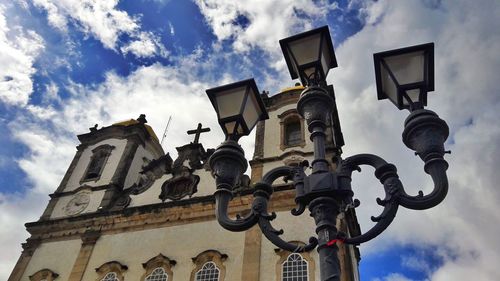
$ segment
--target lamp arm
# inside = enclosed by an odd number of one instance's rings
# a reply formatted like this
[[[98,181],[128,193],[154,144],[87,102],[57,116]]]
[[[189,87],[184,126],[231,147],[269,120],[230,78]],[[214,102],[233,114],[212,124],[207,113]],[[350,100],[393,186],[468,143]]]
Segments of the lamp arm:
[[[276,213],[268,214],[267,207],[267,203],[272,192],[272,183],[280,177],[284,177],[288,179],[292,178],[294,172],[294,168],[287,166],[282,166],[271,170],[264,175],[261,182],[257,183],[255,186],[256,191],[254,193],[255,198],[253,205],[253,211],[259,214],[258,224],[265,237],[272,243],[281,249],[293,252],[300,252],[309,251],[315,248],[319,241],[314,237],[309,237],[309,243],[305,245],[300,245],[287,242],[280,238],[279,236],[284,233],[283,230],[277,230],[272,226],[271,221],[276,218]]]
[[[238,217],[236,220],[229,218],[228,213],[228,206],[233,196],[231,191],[227,189],[218,189],[215,194],[216,208],[216,216],[217,220],[222,227],[230,231],[244,231],[249,229],[258,222],[259,217],[258,214],[252,211],[246,216],[242,218]]]
[[[412,112],[407,118],[405,122],[405,127],[402,136],[403,141],[407,147],[414,151],[424,162],[424,171],[431,176],[434,183],[434,190],[429,194],[424,196],[421,190],[417,196],[410,196],[403,190],[400,195],[400,205],[410,209],[421,210],[431,208],[443,201],[447,194],[448,190],[448,181],[446,171],[448,167],[448,163],[444,160],[444,154],[449,152],[445,151],[444,144],[449,134],[449,128],[445,121],[439,118],[437,114],[429,110],[424,109],[420,109]]]
[[[447,162],[443,159],[432,159],[431,161],[427,162],[425,166],[425,170],[431,177],[434,183],[434,188],[431,193],[427,195],[423,195],[421,190],[417,196],[411,196],[406,193],[403,189],[400,195],[399,194],[400,205],[406,208],[417,210],[422,210],[431,208],[437,205],[443,201],[447,194],[448,190],[448,181],[447,177],[446,172],[448,166]]]
[[[375,168],[375,175],[383,185],[385,193],[385,198],[383,199],[377,198],[377,203],[384,207],[382,213],[376,217],[372,216],[371,220],[376,223],[372,228],[363,234],[345,239],[344,242],[350,244],[360,244],[368,241],[376,237],[384,231],[392,222],[397,213],[399,202],[399,195],[403,189],[402,184],[396,172],[397,171],[395,166],[388,163],[380,157],[372,154],[359,154],[347,158],[342,161],[338,170],[339,172],[340,183],[343,185],[342,189],[346,188],[351,189],[351,175],[354,170],[361,171],[358,165],[368,165]]]

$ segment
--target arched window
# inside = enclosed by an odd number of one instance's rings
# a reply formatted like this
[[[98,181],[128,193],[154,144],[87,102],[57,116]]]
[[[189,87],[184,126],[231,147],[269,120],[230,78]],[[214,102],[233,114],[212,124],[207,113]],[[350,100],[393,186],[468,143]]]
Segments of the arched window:
[[[110,272],[108,273],[104,276],[105,277],[100,280],[102,281],[119,281],[119,280],[116,273],[114,272]]]
[[[97,274],[98,276],[97,281],[123,281],[124,279],[124,273],[128,268],[127,266],[122,264],[119,262],[115,261],[111,261],[104,264],[97,268],[96,269]]]
[[[145,271],[143,275],[140,280],[145,281],[173,281],[173,276],[172,267],[175,266],[176,262],[175,260],[172,260],[165,256],[160,253],[146,262],[142,264]]]
[[[164,269],[162,267],[158,267],[153,270],[151,274],[147,276],[145,280],[148,281],[166,281],[168,280],[168,276]]]
[[[283,261],[282,268],[282,276],[281,281],[308,281],[308,265],[307,260],[303,259],[301,255],[296,253],[291,253],[288,257],[284,263]]]
[[[223,263],[227,258],[227,255],[223,254],[215,250],[208,250],[201,253],[197,256],[192,259],[195,265],[195,267],[191,274],[191,278],[190,281],[225,281],[225,267]]]
[[[288,146],[296,146],[301,144],[302,142],[302,133],[301,128],[300,119],[295,119],[291,120],[285,124],[285,145]]]
[[[109,145],[105,144],[93,149],[91,158],[81,182],[91,181],[95,181],[99,179],[101,175],[105,165],[112,151],[116,147]]]
[[[305,144],[304,122],[303,118],[299,115],[296,109],[290,109],[277,116],[280,118],[281,136],[281,140],[280,147],[283,151],[287,148],[297,146],[304,147],[306,143]]]
[[[43,269],[39,271],[30,276],[29,275],[29,280],[32,281],[52,281],[56,279],[59,275],[51,270],[49,269]]]
[[[214,262],[206,262],[200,270],[196,272],[195,279],[195,281],[219,281],[219,277],[220,271],[219,269]]]

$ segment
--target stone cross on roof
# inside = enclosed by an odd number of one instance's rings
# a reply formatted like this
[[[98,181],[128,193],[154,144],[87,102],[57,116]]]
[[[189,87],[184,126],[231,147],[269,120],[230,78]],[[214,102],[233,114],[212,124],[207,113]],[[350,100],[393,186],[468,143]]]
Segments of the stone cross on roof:
[[[197,129],[187,131],[187,134],[190,135],[195,134],[195,138],[193,142],[191,142],[196,144],[199,143],[199,138],[201,133],[205,132],[209,132],[210,130],[210,128],[202,128],[202,124],[200,123],[198,123]]]

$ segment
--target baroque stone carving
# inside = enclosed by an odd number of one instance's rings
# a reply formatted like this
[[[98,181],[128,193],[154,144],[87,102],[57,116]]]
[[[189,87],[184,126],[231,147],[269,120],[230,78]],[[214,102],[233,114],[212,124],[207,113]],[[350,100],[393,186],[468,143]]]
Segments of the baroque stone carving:
[[[197,186],[200,180],[200,177],[192,174],[193,170],[188,168],[184,166],[180,166],[176,171],[173,177],[165,182],[162,186],[162,190],[159,197],[163,202],[167,199],[174,200],[179,200],[186,196],[191,196],[197,192]]]
[[[173,160],[168,153],[164,155],[157,159],[152,160],[146,165],[145,165],[140,173],[139,181],[131,187],[131,193],[135,195],[139,194],[145,191],[150,188],[155,181],[164,175],[172,172],[172,164]]]

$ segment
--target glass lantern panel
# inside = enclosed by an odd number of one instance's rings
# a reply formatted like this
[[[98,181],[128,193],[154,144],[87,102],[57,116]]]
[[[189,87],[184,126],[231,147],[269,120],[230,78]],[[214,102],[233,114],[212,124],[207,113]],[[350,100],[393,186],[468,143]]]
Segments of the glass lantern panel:
[[[289,48],[291,53],[293,53],[298,65],[303,65],[309,63],[318,61],[319,56],[320,42],[321,34],[317,33],[291,42],[289,44]]]
[[[254,93],[250,93],[245,106],[243,114],[243,119],[244,119],[249,131],[251,131],[259,119],[261,112],[259,105]]]
[[[228,122],[224,124],[225,127],[228,135],[232,135],[234,132],[236,124],[236,121],[231,121],[233,122]]]
[[[399,85],[402,85],[411,83],[422,82],[424,79],[424,68],[425,56],[424,51],[419,51],[395,56],[385,57],[384,59],[398,81]]]
[[[219,114],[219,119],[225,118],[236,115],[240,114],[240,110],[242,105],[245,94],[246,89],[246,85],[240,87],[231,89],[217,93],[216,96],[217,109]]]
[[[419,101],[420,91],[420,89],[414,89],[410,90],[407,90],[406,93],[411,100],[413,104]],[[403,103],[405,106],[409,105],[409,103],[406,98],[403,98]]]
[[[382,85],[382,90],[386,95],[394,104],[398,105],[398,92],[397,87],[386,68],[381,64],[380,66]]]
[[[325,73],[325,78],[330,68],[331,54],[330,54],[326,38],[325,37],[322,44],[321,53],[321,64],[323,71],[324,75]]]

